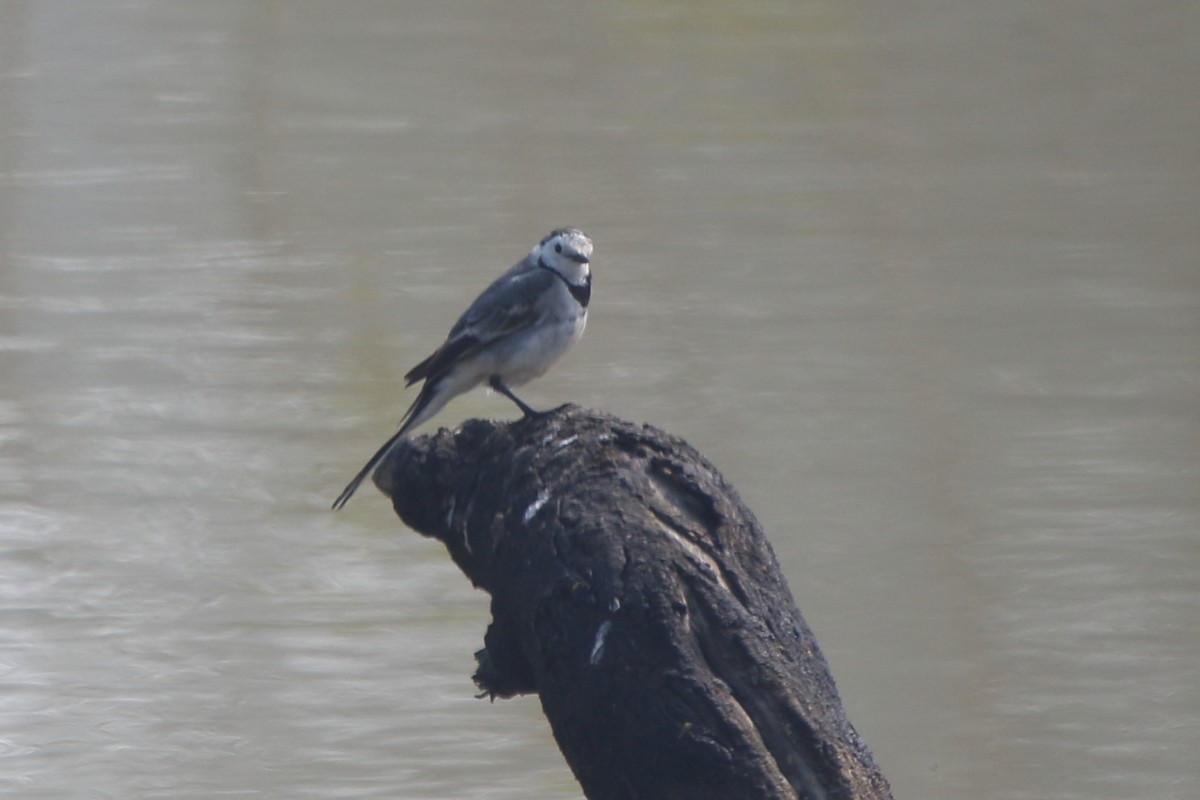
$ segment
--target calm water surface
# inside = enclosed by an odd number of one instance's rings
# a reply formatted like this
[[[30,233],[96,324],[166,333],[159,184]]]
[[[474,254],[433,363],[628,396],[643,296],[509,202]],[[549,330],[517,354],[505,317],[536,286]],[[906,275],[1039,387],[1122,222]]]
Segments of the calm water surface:
[[[534,698],[486,704],[468,680],[488,610],[438,546],[402,528],[378,493],[366,490],[340,515],[327,505],[410,403],[401,375],[432,348],[474,293],[555,225],[576,224],[596,240],[596,302],[586,338],[561,366],[524,393],[536,405],[572,401],[663,426],[693,442],[727,474],[763,521],[806,616],[822,641],[850,714],[902,798],[1193,798],[1200,795],[1200,110],[1200,16],[1194,3],[596,3],[569,13],[548,4],[22,2],[0,4],[0,794],[16,797],[579,798]],[[513,414],[508,402],[478,392],[453,402],[437,422]]]

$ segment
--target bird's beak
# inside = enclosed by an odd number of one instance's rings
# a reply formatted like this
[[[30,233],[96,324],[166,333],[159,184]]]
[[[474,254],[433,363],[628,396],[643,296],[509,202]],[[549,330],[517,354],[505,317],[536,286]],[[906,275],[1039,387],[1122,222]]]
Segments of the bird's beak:
[[[569,258],[577,263],[586,264],[590,263],[589,258],[585,255],[581,253],[576,252],[569,254]]]

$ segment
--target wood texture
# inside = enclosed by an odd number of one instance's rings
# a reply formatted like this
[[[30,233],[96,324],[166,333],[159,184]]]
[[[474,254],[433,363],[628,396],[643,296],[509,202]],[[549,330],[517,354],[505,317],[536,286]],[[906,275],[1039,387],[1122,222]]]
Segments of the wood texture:
[[[890,788],[844,713],[825,660],[795,604],[759,523],[716,469],[686,443],[661,431],[568,405],[549,413],[509,423],[479,421],[401,443],[375,474],[375,481],[410,528],[442,541],[467,577],[490,594],[493,619],[477,658],[476,683],[492,697],[537,693],[557,741],[589,800],[890,798]]]

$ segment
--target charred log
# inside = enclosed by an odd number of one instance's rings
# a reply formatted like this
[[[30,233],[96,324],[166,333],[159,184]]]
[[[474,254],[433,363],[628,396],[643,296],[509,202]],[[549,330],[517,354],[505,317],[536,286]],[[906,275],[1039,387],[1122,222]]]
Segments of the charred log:
[[[443,542],[468,579],[491,595],[492,616],[474,680],[491,697],[537,693],[562,752],[590,800],[739,798],[743,800],[890,798],[890,788],[844,713],[825,660],[796,606],[760,524],[717,470],[685,442],[650,426],[640,426],[570,405],[511,423],[471,420],[458,429],[408,441],[397,447],[373,477],[405,524]]]

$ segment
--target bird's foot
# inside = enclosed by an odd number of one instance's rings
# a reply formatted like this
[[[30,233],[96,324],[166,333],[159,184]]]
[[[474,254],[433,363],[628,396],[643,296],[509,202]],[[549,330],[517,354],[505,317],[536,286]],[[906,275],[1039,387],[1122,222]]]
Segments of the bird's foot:
[[[517,405],[523,413],[525,417],[530,418],[540,416],[543,412],[538,412],[515,395],[504,383],[499,376],[492,376],[488,383],[491,388],[507,397]]]

